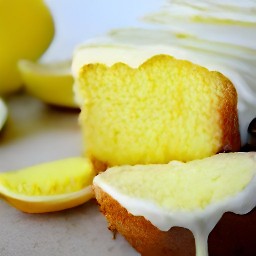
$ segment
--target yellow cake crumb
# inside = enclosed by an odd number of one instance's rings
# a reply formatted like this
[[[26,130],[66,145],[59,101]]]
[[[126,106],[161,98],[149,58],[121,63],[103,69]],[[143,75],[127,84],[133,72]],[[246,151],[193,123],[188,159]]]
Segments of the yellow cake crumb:
[[[235,153],[222,153],[214,156],[185,163],[174,161],[164,165],[142,165],[114,167],[110,168],[105,172],[100,175],[97,179],[111,187],[118,193],[123,194],[129,197],[152,202],[168,210],[191,210],[202,209],[211,204],[233,195],[243,190],[252,179],[255,174],[255,154]]]
[[[80,122],[82,127],[87,156],[94,158],[110,166],[128,164],[167,163],[172,160],[188,161],[206,157],[222,151],[225,146],[230,150],[239,150],[239,134],[237,130],[238,125],[237,114],[237,97],[235,88],[229,80],[218,72],[211,72],[204,68],[187,61],[179,60],[167,55],[157,55],[148,60],[139,67],[134,69],[123,63],[117,63],[110,67],[103,64],[87,64],[81,70],[79,78],[79,90],[84,100],[81,109]],[[234,130],[233,138],[238,142],[232,146],[229,138],[225,139],[227,129]],[[230,112],[225,114],[225,121],[228,127],[223,123],[223,112],[226,108]]]

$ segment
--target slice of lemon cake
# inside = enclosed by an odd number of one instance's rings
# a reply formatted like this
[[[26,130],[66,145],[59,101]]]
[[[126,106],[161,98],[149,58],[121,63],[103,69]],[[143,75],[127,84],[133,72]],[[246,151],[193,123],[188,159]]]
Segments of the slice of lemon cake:
[[[224,153],[203,159],[185,163],[174,161],[164,165],[142,165],[113,167],[94,178],[94,190],[102,212],[108,220],[110,230],[117,231],[122,234],[141,255],[149,256],[154,255],[160,256],[165,255],[192,255],[203,256],[208,255],[208,249],[210,255],[256,255],[255,239],[256,233],[256,212],[254,208],[256,204],[255,194],[256,190],[256,152],[248,153]]]
[[[136,54],[140,54],[139,49],[135,48],[103,46],[98,45],[81,48],[74,57],[73,66],[79,73],[77,81],[77,90],[81,105],[80,121],[83,132],[86,155],[96,163],[101,163],[95,168],[100,169],[109,166],[128,164],[138,164],[167,163],[172,160],[187,161],[207,157],[222,151],[238,151],[240,147],[240,140],[237,107],[237,94],[233,85],[225,76],[218,72],[212,71],[188,61],[177,59],[166,54],[149,56],[148,52],[141,51],[142,57],[135,58]],[[84,63],[82,69],[77,68]],[[112,60],[110,56],[115,52]]]

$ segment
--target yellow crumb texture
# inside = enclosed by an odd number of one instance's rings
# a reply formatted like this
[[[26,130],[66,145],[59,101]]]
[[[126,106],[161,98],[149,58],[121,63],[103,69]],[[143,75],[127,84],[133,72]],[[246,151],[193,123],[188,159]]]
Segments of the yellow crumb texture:
[[[171,160],[189,161],[210,156],[222,150],[223,126],[221,119],[224,104],[229,105],[230,109],[236,111],[236,92],[231,82],[219,72],[211,72],[204,68],[187,61],[179,60],[167,55],[157,55],[148,60],[139,67],[134,69],[123,63],[117,63],[110,67],[100,64],[87,64],[81,70],[79,78],[79,89],[84,100],[80,117],[80,122],[82,127],[87,156],[95,158],[109,165],[167,163]],[[227,92],[231,93],[233,97],[227,97]]]
[[[117,192],[131,197],[152,202],[168,210],[193,210],[205,207],[211,203],[217,202],[229,196],[235,195],[246,187],[255,175],[256,157],[255,153],[222,153],[214,156],[185,163],[174,161],[164,165],[143,165],[114,167],[110,168],[104,173],[100,174],[100,180],[112,187]]]

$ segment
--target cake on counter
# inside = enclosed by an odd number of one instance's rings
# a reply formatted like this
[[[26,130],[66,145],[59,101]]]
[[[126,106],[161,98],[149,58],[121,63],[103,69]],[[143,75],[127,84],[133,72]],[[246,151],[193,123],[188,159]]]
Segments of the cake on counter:
[[[256,34],[256,1],[250,0],[237,2],[231,1],[202,0],[193,2],[185,0],[168,0],[162,10],[145,16],[146,25],[138,28],[123,28],[110,31],[107,35],[90,40],[78,47],[74,53],[72,69],[75,80],[74,91],[81,110],[79,120],[83,133],[84,154],[91,159],[98,174],[94,180],[94,191],[101,210],[108,222],[110,231],[121,233],[135,249],[144,256],[166,255],[181,256],[223,256],[249,256],[256,255],[255,239],[256,235],[255,166],[255,153],[226,153],[240,150],[246,141],[246,130],[250,121],[256,116],[250,110],[256,107],[256,88],[255,84],[256,48],[253,38]]]

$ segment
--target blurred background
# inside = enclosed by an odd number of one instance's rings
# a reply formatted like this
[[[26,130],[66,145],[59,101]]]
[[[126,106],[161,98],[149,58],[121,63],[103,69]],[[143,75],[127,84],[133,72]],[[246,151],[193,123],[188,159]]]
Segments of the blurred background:
[[[127,1],[109,0],[108,1],[102,0],[60,0],[44,0],[50,8],[54,18],[56,28],[54,41],[52,43],[50,47],[44,55],[42,61],[47,62],[53,60],[61,60],[71,58],[74,47],[89,38],[101,35],[114,28],[125,27],[130,27],[138,25],[144,26],[140,21],[140,17],[150,12],[159,8],[163,2],[163,0],[131,0]]]

